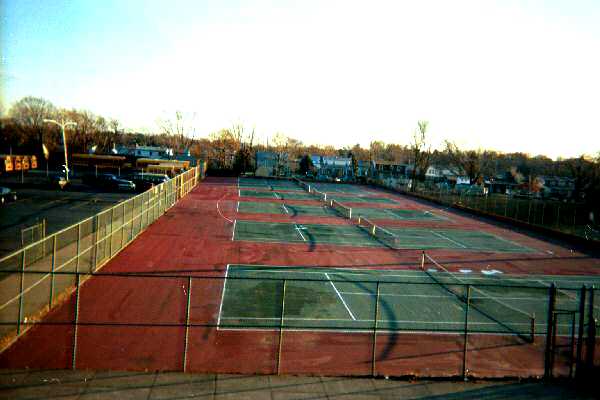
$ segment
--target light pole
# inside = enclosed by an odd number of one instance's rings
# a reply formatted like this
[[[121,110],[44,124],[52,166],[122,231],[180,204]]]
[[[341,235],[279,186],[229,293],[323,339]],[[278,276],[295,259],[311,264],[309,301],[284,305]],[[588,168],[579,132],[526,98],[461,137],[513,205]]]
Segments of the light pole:
[[[44,122],[54,124],[60,127],[61,129],[63,144],[64,149],[65,167],[65,174],[66,174],[65,178],[68,183],[69,179],[69,170],[68,166],[67,145],[66,136],[65,132],[65,128],[68,126],[76,126],[77,124],[76,123],[71,121],[60,123],[54,120],[50,119],[44,119]]]

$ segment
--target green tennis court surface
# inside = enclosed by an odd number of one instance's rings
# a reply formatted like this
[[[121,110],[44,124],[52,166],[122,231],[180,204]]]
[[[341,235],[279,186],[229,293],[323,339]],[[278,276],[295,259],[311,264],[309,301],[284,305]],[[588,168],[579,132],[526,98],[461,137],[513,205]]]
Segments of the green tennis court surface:
[[[299,205],[284,204],[271,202],[261,202],[239,201],[238,211],[244,213],[286,214],[291,215],[330,216],[339,215],[329,207],[325,206]],[[413,220],[437,221],[448,219],[432,212],[428,211],[385,208],[352,208],[354,216],[361,216],[372,219]]]
[[[358,194],[363,195],[370,194],[374,194],[374,192],[370,191],[366,188],[361,186],[355,185],[346,184],[324,183],[315,183],[307,182],[313,187],[322,192],[331,193],[339,193]]]
[[[365,230],[353,225],[296,224],[292,223],[277,223],[237,220],[235,226],[234,239],[261,242],[326,244],[365,247],[381,247],[386,246]],[[471,251],[517,252],[516,253],[530,252],[534,250],[485,232],[460,230],[453,229],[389,228],[400,239],[395,246],[399,249],[430,249],[435,248],[456,249]]]
[[[403,209],[381,208],[370,208],[352,207],[352,212],[355,217],[362,216],[372,220],[380,219],[403,220],[412,220],[435,221],[448,220],[444,217],[431,211]]]
[[[297,205],[286,204],[275,202],[257,202],[241,201],[238,206],[238,212],[243,213],[256,213],[275,214],[295,216],[299,215],[322,216],[337,216],[337,213],[329,207],[325,206]]]
[[[283,199],[298,200],[318,200],[318,198],[310,194],[303,191],[288,192],[274,191],[251,190],[241,189],[239,192],[240,197],[249,197],[266,198],[279,200]]]
[[[375,319],[379,330],[387,330],[463,332],[466,303],[446,290],[421,271],[370,270],[324,268],[237,265],[228,265],[225,279],[218,323],[220,329],[277,329],[281,324],[289,329],[321,330],[326,329],[359,330],[373,329]],[[525,337],[531,336],[533,320],[536,334],[545,333],[549,282],[559,282],[558,306],[565,309],[577,309],[578,297],[577,289],[582,283],[600,283],[600,278],[531,276],[526,279],[514,277],[488,277],[482,274],[461,274],[462,281],[471,285],[471,306],[469,314],[469,332],[515,334]],[[559,323],[559,333],[569,333],[570,322]]]
[[[327,198],[329,200],[335,200],[343,204],[350,203],[364,203],[387,204],[397,204],[397,202],[392,199],[384,197],[379,197],[357,196],[350,196],[346,195],[342,196],[334,195],[329,195],[328,193]]]
[[[266,179],[245,179],[241,178],[238,185],[241,188],[257,188],[265,190],[272,190],[295,191],[303,191],[304,189],[294,182],[288,180]]]

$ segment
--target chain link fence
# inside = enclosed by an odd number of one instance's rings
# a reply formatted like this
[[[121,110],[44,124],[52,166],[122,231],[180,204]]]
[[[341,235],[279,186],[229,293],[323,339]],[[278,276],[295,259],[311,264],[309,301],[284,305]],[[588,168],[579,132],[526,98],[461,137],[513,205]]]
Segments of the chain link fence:
[[[199,180],[199,172],[197,167],[187,171],[136,196],[119,203],[108,209],[75,224],[27,245],[21,249],[0,259],[0,317],[3,321],[14,320],[15,324],[4,324],[0,329],[0,337],[4,343],[23,332],[24,321],[38,320],[73,291],[78,273],[94,273],[98,270],[179,200],[193,189]],[[28,274],[28,271],[36,271],[36,274]]]
[[[64,270],[52,273],[54,281],[68,283],[77,289],[55,317],[43,320],[27,319],[15,320],[3,312],[1,322],[2,327],[37,326],[45,337],[62,331],[58,347],[71,356],[62,368],[124,369],[160,369],[207,372],[387,376],[454,377],[458,378],[509,377],[531,378],[584,376],[598,368],[598,289],[584,286],[578,289],[515,284],[457,284],[454,289],[465,294],[465,299],[461,301],[452,296],[436,296],[421,299],[416,310],[397,302],[396,296],[439,291],[439,284],[432,281],[408,281],[372,278],[343,279],[216,276],[163,275],[77,272]],[[364,288],[363,314],[343,320],[325,314],[302,318],[298,313],[313,300],[302,295],[306,290],[327,291],[350,283],[354,288]],[[513,333],[513,329],[529,329],[507,314],[499,321],[481,314],[484,304],[478,294],[480,290],[496,293],[507,300],[519,296],[523,302],[536,302],[535,307],[544,311],[538,318],[535,336],[523,338]],[[130,305],[121,305],[118,312],[98,304],[98,290],[109,291],[111,297],[126,294]],[[426,309],[433,304],[445,313],[434,319],[418,318],[419,314],[436,314]],[[132,335],[145,346],[124,347],[123,337]],[[26,271],[27,281],[39,281],[43,271]],[[127,359],[137,364],[123,365],[124,359],[114,356],[126,350]],[[261,309],[255,309],[261,298],[260,291],[268,291]],[[348,306],[357,313],[361,307],[349,300]],[[448,312],[455,313],[452,324],[448,322]],[[93,285],[79,286],[88,277]],[[150,294],[160,289],[161,297]]]
[[[411,186],[408,180],[404,179],[377,180],[374,184],[403,193],[417,196],[429,200],[433,200],[448,206],[456,206],[476,211],[482,213],[552,230],[600,242],[600,229],[597,224],[590,220],[590,207],[581,204],[531,198],[520,198],[494,193],[459,191],[426,183],[419,182]],[[596,213],[600,217],[599,209]]]

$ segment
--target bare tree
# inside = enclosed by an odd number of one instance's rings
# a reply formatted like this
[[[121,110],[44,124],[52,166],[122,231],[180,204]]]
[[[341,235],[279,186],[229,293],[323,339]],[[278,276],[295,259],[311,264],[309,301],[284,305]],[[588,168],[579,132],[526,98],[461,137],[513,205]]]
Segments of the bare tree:
[[[413,168],[412,175],[413,185],[412,187],[414,191],[414,183],[418,174],[420,178],[423,178],[429,166],[431,154],[431,147],[426,144],[426,133],[428,125],[428,121],[420,120],[422,121],[418,121],[418,129],[413,132],[413,140],[410,146],[413,158]]]
[[[47,128],[43,121],[45,119],[54,118],[56,111],[55,107],[50,101],[37,97],[29,96],[21,99],[14,104],[9,111],[9,116],[21,130],[25,142],[30,140],[26,136],[34,134],[33,141],[37,141],[36,151],[42,160],[42,153],[43,135]]]

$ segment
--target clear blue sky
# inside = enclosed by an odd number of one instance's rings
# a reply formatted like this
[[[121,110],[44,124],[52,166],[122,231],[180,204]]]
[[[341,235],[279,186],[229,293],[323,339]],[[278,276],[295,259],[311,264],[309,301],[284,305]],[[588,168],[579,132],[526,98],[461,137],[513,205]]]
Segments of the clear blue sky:
[[[349,145],[377,140],[407,144],[418,119],[430,120],[430,140],[437,146],[446,138],[468,148],[482,147],[567,157],[600,152],[600,1],[345,1],[23,1],[1,1],[1,98],[3,111],[26,94],[43,97],[62,107],[88,109],[104,116],[117,118],[129,129],[154,131],[158,120],[183,110],[198,137],[238,122],[257,129],[261,141],[279,131],[308,143]]]

